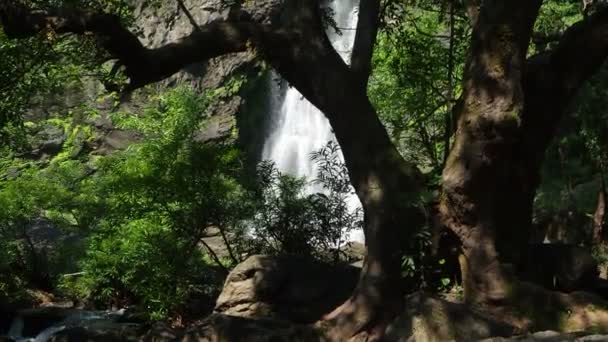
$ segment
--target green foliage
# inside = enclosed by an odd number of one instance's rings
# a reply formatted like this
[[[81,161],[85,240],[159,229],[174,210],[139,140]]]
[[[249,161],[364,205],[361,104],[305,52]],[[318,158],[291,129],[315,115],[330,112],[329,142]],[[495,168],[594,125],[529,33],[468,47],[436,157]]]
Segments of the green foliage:
[[[35,106],[46,106],[53,101],[56,94],[62,94],[74,89],[81,89],[86,79],[82,74],[97,75],[107,79],[108,72],[103,62],[107,59],[106,53],[102,50],[94,37],[90,35],[79,37],[71,35],[60,35],[51,30],[45,30],[36,36],[25,39],[8,39],[0,26],[0,106],[0,145],[14,145],[16,136],[22,128],[23,118],[27,110]],[[126,26],[133,22],[131,7],[124,0],[89,0],[85,1],[63,0],[43,0],[41,1],[30,1],[32,6],[43,9],[55,6],[65,6],[95,9],[118,15]]]
[[[535,218],[536,222],[555,221],[569,221],[565,218],[574,217],[578,219],[574,222],[568,222],[570,231],[577,231],[577,236],[586,237],[578,242],[583,242],[591,237],[591,229],[590,219],[594,213],[600,187],[600,180],[602,176],[608,181],[606,170],[608,158],[608,121],[605,113],[606,103],[605,91],[607,84],[608,69],[604,66],[581,90],[569,114],[560,125],[559,136],[548,149],[542,169],[542,182],[535,199]]]
[[[0,161],[0,204],[6,209],[0,215],[4,259],[0,266],[1,270],[22,269],[23,273],[8,272],[0,287],[7,296],[21,286],[35,286],[33,277],[44,272],[50,287],[57,286],[65,293],[103,305],[133,303],[145,308],[150,318],[157,319],[182,311],[193,297],[210,299],[221,284],[220,274],[251,253],[298,254],[335,261],[340,259],[339,251],[348,230],[361,226],[361,212],[349,212],[346,199],[351,192],[344,165],[338,160],[338,145],[329,145],[312,157],[321,166],[317,187],[326,187],[324,194],[304,194],[305,182],[279,173],[271,166],[261,166],[257,177],[247,176],[241,152],[231,144],[200,142],[198,135],[204,127],[207,109],[214,102],[233,96],[243,84],[244,79],[236,78],[202,96],[183,86],[149,98],[150,105],[141,113],[115,112],[111,118],[117,128],[138,132],[140,142],[107,156],[93,156],[82,152],[94,146],[98,133],[87,122],[97,114],[86,108],[77,108],[66,117],[57,116],[24,124],[22,148],[18,149],[5,146],[7,153]],[[33,221],[46,219],[72,239],[43,252],[28,244],[27,236]],[[201,246],[201,240],[210,228],[219,228],[231,255],[218,257],[208,246]],[[23,157],[46,141],[58,138],[57,150],[41,161],[29,161]],[[33,259],[48,260],[50,264],[34,266]],[[78,276],[62,276],[73,272]]]
[[[582,19],[581,4],[579,1],[545,1],[541,7],[540,12],[534,26],[535,35],[530,53],[532,54],[544,51],[555,46],[558,40],[553,37],[565,31],[569,27]]]
[[[235,147],[197,142],[196,134],[202,126],[205,111],[214,94],[200,96],[185,88],[178,88],[154,99],[154,104],[139,116],[123,113],[116,114],[114,118],[119,127],[135,129],[142,134],[144,142],[132,146],[97,162],[97,176],[88,180],[90,189],[103,206],[98,227],[91,239],[87,255],[82,264],[84,273],[77,284],[79,294],[106,303],[123,300],[138,303],[149,309],[151,319],[163,317],[184,305],[195,294],[208,297],[216,283],[206,277],[213,274],[212,267],[199,248],[199,242],[210,226],[223,226],[229,215],[232,219],[239,211],[230,211],[240,200],[243,190],[237,182],[241,165],[239,154]]]
[[[386,29],[380,32],[373,58],[374,69],[368,88],[368,93],[389,133],[402,154],[406,159],[417,164],[425,171],[433,171],[438,175],[443,164],[445,145],[445,134],[452,135],[451,108],[460,91],[460,81],[463,70],[468,34],[468,21],[460,15],[461,9],[457,9],[452,24],[450,13],[439,6],[422,1],[410,4],[411,8],[407,11],[402,11],[399,20],[389,19]]]
[[[195,296],[210,297],[216,285],[209,263],[204,259],[201,251],[193,246],[191,240],[182,235],[167,223],[167,218],[149,213],[148,217],[130,220],[119,226],[112,226],[109,222],[98,230],[91,240],[82,270],[83,274],[76,284],[76,288],[84,298],[91,298],[98,303],[113,304],[135,303],[140,305],[152,319],[161,319],[170,314]]]
[[[339,146],[331,141],[323,148],[312,154],[311,158],[318,164],[318,175],[313,185],[321,192],[309,193],[306,180],[282,174],[277,170],[271,162],[263,162],[258,167],[258,181],[254,196],[259,199],[254,204],[254,216],[250,223],[252,238],[250,242],[254,251],[270,254],[290,254],[307,256],[336,263],[341,260],[341,246],[346,242],[347,234],[354,229],[362,229],[362,213],[360,209],[351,209],[348,202],[350,196],[354,195],[344,164],[339,160]]]
[[[68,266],[56,252],[38,245],[32,236],[32,227],[42,218],[50,219],[59,227],[66,228],[72,226],[76,212],[71,211],[79,205],[79,200],[75,193],[77,186],[71,182],[82,169],[74,165],[57,164],[43,170],[34,167],[21,171],[21,175],[14,179],[0,182],[0,205],[3,209],[0,215],[0,240],[2,240],[4,254],[3,261],[0,267],[8,272],[2,272],[0,283],[6,284],[12,282],[31,284],[46,289],[50,288],[58,272],[66,271]]]

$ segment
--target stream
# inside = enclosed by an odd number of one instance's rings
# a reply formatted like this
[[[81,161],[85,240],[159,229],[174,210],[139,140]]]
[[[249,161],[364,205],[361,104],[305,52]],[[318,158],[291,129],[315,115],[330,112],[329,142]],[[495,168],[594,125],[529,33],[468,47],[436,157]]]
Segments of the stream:
[[[36,309],[30,309],[16,315],[13,320],[7,335],[12,339],[18,342],[44,342],[49,341],[51,337],[60,332],[70,328],[81,327],[85,328],[90,327],[107,329],[118,323],[119,319],[123,316],[125,309],[116,310],[96,311],[73,309],[57,310],[59,314],[54,317],[50,314],[46,323],[42,315],[36,316]],[[38,325],[45,326],[42,330],[33,332],[33,328],[25,329],[26,325],[31,323],[30,321],[38,323]],[[48,308],[40,308],[41,312]],[[48,325],[47,322],[55,322]]]

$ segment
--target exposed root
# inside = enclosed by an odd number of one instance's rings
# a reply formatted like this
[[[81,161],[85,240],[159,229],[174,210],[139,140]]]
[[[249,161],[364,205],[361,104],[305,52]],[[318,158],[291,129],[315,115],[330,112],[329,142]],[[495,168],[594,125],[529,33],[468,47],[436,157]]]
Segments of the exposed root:
[[[396,297],[391,303],[374,303],[364,296],[355,293],[351,298],[330,313],[324,316],[322,321],[317,322],[316,326],[324,331],[324,335],[331,341],[379,341],[384,335],[387,325],[400,313],[403,308],[403,301]]]

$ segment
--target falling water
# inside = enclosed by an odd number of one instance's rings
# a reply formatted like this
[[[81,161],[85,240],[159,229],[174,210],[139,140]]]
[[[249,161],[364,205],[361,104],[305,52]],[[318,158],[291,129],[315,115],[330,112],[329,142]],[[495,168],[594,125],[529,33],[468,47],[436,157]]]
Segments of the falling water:
[[[272,128],[264,146],[262,156],[263,160],[273,160],[280,171],[311,180],[316,179],[317,171],[315,163],[311,161],[310,156],[311,152],[319,150],[330,141],[335,141],[335,137],[328,121],[324,114],[308,101],[293,86],[283,90],[274,80],[271,85],[272,92],[275,96],[272,100]],[[355,37],[358,14],[358,0],[334,0],[329,2],[328,6],[333,12],[335,22],[340,32],[328,27],[328,35],[333,46],[346,63],[350,63],[352,49]],[[348,200],[349,207],[353,210],[362,206],[354,193]],[[361,231],[351,233],[349,240],[363,242],[363,236]],[[308,193],[322,192],[320,185],[309,182]],[[341,153],[339,157],[343,160]]]

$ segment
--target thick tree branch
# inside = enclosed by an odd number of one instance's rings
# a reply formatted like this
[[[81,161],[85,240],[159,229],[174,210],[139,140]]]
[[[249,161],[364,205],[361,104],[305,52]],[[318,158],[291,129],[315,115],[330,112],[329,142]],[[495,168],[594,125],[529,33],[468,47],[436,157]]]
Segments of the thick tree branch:
[[[549,66],[561,81],[565,92],[570,94],[579,89],[583,82],[589,78],[605,60],[608,55],[608,8],[603,8],[569,28],[564,34],[558,45],[551,54]]]
[[[562,32],[540,33],[536,32],[532,34],[532,42],[536,44],[546,44],[560,41],[561,40],[563,36],[563,32]]]
[[[523,83],[526,95],[526,108],[522,116],[522,131],[521,153],[527,159],[526,164],[530,171],[537,169],[542,161],[547,147],[554,135],[561,117],[565,114],[564,110],[571,101],[584,82],[601,66],[608,56],[608,9],[604,8],[567,29],[563,34],[558,44],[554,49],[529,58],[527,62]],[[538,182],[537,178],[532,183]]]
[[[44,30],[51,29],[58,33],[95,34],[100,40],[103,46],[125,69],[125,73],[130,82],[125,90],[133,90],[166,78],[188,65],[222,55],[257,48],[280,74],[314,104],[325,112],[331,112],[328,90],[353,82],[348,68],[331,45],[324,31],[318,1],[306,0],[289,0],[284,5],[287,21],[282,27],[275,27],[248,20],[246,16],[239,16],[240,21],[216,21],[199,27],[197,31],[177,42],[153,49],[145,48],[134,35],[121,25],[119,18],[113,15],[83,10],[60,8],[44,11],[35,11],[15,2],[0,2],[0,19],[8,38],[21,38],[33,36]]]
[[[8,38],[23,38],[36,35],[43,30],[52,30],[58,33],[95,34],[112,57],[118,59],[118,63],[125,67],[125,74],[131,80],[126,90],[132,90],[161,80],[175,73],[187,65],[225,54],[243,51],[254,46],[256,42],[263,41],[268,48],[276,48],[274,41],[286,42],[290,40],[280,36],[288,34],[279,30],[272,30],[268,27],[251,21],[231,22],[216,21],[200,27],[190,35],[177,42],[153,49],[145,48],[133,33],[122,26],[118,17],[114,15],[83,10],[62,8],[45,11],[32,11],[22,6],[3,4],[0,8],[0,19]]]
[[[360,2],[358,23],[357,26],[357,32],[354,44],[351,61],[351,69],[355,76],[360,82],[361,86],[366,89],[372,67],[371,64],[379,23],[380,7],[380,0],[364,0]]]

